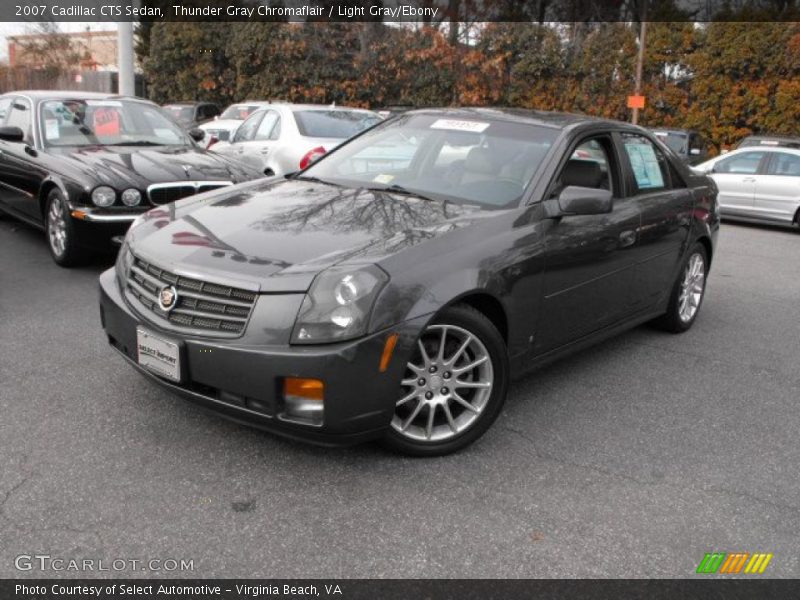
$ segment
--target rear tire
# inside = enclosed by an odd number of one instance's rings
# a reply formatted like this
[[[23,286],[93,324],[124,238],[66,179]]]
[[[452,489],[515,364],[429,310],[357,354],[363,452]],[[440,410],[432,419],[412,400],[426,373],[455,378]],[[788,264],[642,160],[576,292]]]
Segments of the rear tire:
[[[509,378],[509,365],[506,346],[503,338],[488,318],[471,306],[457,305],[443,310],[421,334],[398,390],[398,397],[392,422],[384,441],[385,445],[395,451],[414,456],[435,456],[448,454],[468,446],[485,433],[500,413],[507,394]]]
[[[704,297],[708,270],[708,258],[706,248],[700,243],[696,243],[689,252],[682,265],[672,289],[666,313],[652,323],[662,329],[674,333],[681,333],[690,329],[697,317]]]
[[[45,231],[49,250],[53,259],[59,266],[66,267],[78,266],[86,260],[88,253],[82,248],[78,246],[74,227],[67,203],[59,189],[53,189],[48,193],[44,216]]]

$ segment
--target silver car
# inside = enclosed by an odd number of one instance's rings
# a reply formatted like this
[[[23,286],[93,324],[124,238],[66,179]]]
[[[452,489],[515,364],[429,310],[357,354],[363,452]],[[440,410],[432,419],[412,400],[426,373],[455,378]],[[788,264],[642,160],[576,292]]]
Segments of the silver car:
[[[719,202],[722,216],[727,218],[776,223],[800,225],[800,149],[760,146],[741,148],[715,158],[699,165],[694,169],[712,176],[719,189]]]
[[[273,103],[254,112],[240,125],[229,143],[216,143],[211,150],[256,168],[268,176],[280,176],[303,169],[316,159],[356,134],[381,121],[381,117],[376,112],[360,109],[320,105]]]
[[[198,126],[206,132],[206,136],[203,141],[208,148],[219,142],[228,142],[231,138],[236,130],[242,123],[249,116],[258,109],[269,105],[270,101],[248,101],[230,105],[217,117],[213,120],[202,124]]]

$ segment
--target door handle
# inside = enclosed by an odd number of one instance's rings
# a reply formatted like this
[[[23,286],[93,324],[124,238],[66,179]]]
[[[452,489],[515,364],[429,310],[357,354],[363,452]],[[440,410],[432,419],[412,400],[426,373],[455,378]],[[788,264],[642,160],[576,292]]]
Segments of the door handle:
[[[262,148],[261,150],[260,148],[260,153],[263,155],[265,155],[269,153],[269,148]]]
[[[748,182],[748,183],[757,181],[756,180],[755,177],[746,177],[742,179],[742,182]]]

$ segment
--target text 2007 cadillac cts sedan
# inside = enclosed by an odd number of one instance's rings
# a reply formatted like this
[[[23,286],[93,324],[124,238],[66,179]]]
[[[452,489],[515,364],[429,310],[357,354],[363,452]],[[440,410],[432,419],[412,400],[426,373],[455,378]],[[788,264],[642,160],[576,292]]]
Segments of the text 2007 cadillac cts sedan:
[[[331,445],[383,438],[392,448],[415,455],[444,454],[468,445],[484,433],[499,414],[512,376],[627,328],[652,320],[674,333],[690,329],[700,309],[719,225],[715,185],[708,177],[694,175],[647,131],[622,123],[561,114],[482,109],[413,111],[375,126],[287,180],[251,182],[192,197],[148,212],[132,225],[114,268],[101,275],[101,317],[110,343],[137,368],[167,388],[235,420],[291,437]]]

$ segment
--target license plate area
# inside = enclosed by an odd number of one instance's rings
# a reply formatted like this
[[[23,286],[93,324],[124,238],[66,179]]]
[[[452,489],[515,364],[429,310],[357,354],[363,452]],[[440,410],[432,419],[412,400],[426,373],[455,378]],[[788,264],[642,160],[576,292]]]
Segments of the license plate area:
[[[179,344],[153,334],[143,328],[137,327],[137,353],[139,365],[160,376],[175,382],[181,382],[181,356]]]

